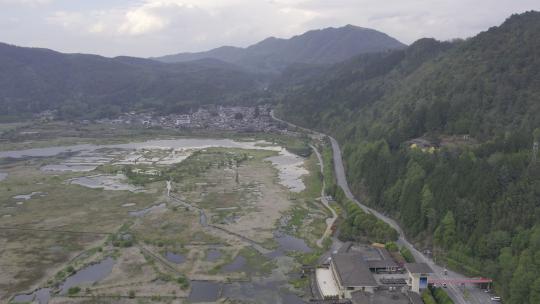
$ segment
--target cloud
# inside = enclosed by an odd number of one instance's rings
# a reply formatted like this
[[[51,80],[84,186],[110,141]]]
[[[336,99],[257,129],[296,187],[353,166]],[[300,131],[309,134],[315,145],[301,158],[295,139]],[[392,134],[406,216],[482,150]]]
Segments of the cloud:
[[[376,0],[117,0],[113,1],[101,0],[84,1],[62,0],[0,0],[0,21],[7,26],[0,26],[0,37],[5,41],[22,45],[40,46],[65,51],[92,52],[111,56],[118,55],[154,56],[185,51],[200,51],[223,45],[246,46],[270,36],[287,38],[313,29],[351,24],[380,30],[408,44],[425,36],[444,40],[456,37],[468,37],[488,28],[499,24],[511,14],[533,9],[540,10],[540,2],[536,0],[452,0],[388,0],[384,1]]]
[[[54,0],[0,0],[0,5],[18,5],[29,6],[33,6],[33,7],[51,3]]]
[[[119,33],[124,33],[132,35],[139,35],[148,33],[160,30],[164,28],[169,21],[159,15],[148,11],[143,8],[140,8],[132,11],[128,11],[125,15],[125,21],[120,25],[118,29]]]
[[[84,24],[85,17],[80,13],[64,11],[56,11],[46,19],[49,23],[59,25],[67,29],[74,29],[79,27]]]

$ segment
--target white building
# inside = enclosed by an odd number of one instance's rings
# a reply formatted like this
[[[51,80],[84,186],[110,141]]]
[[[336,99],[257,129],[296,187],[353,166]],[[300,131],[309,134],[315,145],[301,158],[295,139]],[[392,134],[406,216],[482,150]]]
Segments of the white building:
[[[407,285],[411,288],[411,291],[419,293],[428,287],[428,278],[429,274],[433,273],[432,269],[425,263],[406,263],[405,266],[409,277],[407,281]]]

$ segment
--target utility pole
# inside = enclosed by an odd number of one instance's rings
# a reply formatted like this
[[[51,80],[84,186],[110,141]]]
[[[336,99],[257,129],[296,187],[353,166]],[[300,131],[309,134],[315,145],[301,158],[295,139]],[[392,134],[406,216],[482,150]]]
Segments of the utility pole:
[[[538,150],[539,150],[540,132],[540,128],[536,128],[533,132],[533,148],[532,163],[535,164],[537,160]]]
[[[538,141],[534,141],[533,146],[533,151],[532,162],[535,163],[536,163],[537,159],[538,152],[539,148],[539,143]]]

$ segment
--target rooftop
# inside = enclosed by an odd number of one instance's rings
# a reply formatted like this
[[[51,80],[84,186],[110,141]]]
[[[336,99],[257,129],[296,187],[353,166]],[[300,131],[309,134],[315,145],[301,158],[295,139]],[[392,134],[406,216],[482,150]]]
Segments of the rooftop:
[[[409,298],[411,303],[414,304],[424,304],[424,303],[420,295],[414,292],[408,291],[407,294]]]
[[[404,294],[400,292],[378,291],[372,294],[369,294],[361,291],[357,291],[352,293],[352,302],[355,304],[410,304],[409,298]]]
[[[383,260],[371,260],[366,262],[369,268],[372,269],[389,268],[393,268],[398,267],[397,263],[390,259],[387,259]]]
[[[339,295],[339,289],[335,281],[331,270],[327,268],[316,268],[316,274],[317,284],[321,293],[323,297],[334,297]]]
[[[345,254],[336,254],[332,255],[332,262],[335,267],[341,283],[344,287],[355,286],[377,286],[377,283],[367,265],[363,260],[362,255],[353,253],[349,253]]]
[[[429,265],[425,263],[407,263],[406,262],[405,267],[410,273],[433,273],[433,271]]]

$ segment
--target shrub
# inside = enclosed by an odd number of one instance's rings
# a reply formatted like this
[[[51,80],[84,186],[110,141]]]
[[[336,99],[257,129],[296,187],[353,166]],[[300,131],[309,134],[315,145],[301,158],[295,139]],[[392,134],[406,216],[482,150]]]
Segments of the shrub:
[[[408,248],[404,247],[401,247],[400,252],[401,256],[402,255],[406,262],[410,263],[414,263],[415,261],[414,257]]]
[[[190,284],[189,280],[184,276],[181,276],[177,278],[176,281],[181,287],[184,290],[189,288]]]
[[[68,295],[73,295],[78,294],[81,290],[81,288],[77,286],[73,287],[70,287],[68,290]]]
[[[395,242],[389,242],[385,244],[385,248],[389,251],[391,252],[395,252],[399,251],[399,248]]]

